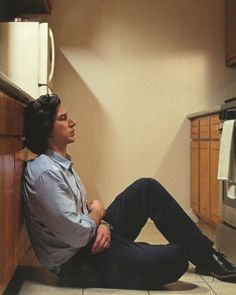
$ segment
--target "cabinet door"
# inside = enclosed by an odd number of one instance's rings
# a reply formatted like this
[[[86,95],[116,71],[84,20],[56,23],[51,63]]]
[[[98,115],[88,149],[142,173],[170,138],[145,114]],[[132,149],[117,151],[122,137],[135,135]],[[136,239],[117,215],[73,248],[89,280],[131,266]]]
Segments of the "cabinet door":
[[[16,267],[15,248],[15,237],[14,232],[15,224],[14,217],[15,219],[14,204],[14,139],[9,137],[0,137],[0,292],[5,288],[14,273]]]
[[[209,117],[204,117],[199,119],[199,135],[200,139],[209,139],[210,137],[210,128]]]
[[[201,141],[200,144],[200,216],[208,220],[210,219],[210,164],[209,160],[210,154],[210,142],[208,141]]]
[[[211,140],[219,140],[219,122],[220,124],[219,116],[217,115],[215,115],[210,117],[210,136]]]
[[[211,141],[210,146],[210,165],[211,169],[210,178],[210,218],[213,223],[217,223],[220,222],[219,211],[220,204],[219,187],[219,182],[217,179],[218,166],[219,152],[219,145],[220,147],[219,141]]]
[[[190,126],[191,130],[191,139],[199,139],[199,120],[197,119],[195,119],[191,121],[191,128]]]
[[[190,158],[191,156],[190,162],[191,168],[190,166],[191,180],[190,185],[191,203],[191,207],[195,214],[196,213],[198,216],[200,211],[199,208],[199,141],[193,141],[192,140],[191,145]]]

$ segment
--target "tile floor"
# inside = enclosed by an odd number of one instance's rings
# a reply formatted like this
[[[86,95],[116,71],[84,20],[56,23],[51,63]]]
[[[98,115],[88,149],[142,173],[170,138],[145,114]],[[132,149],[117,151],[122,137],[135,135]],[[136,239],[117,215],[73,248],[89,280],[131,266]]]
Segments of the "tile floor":
[[[39,267],[36,267],[28,269],[24,269],[27,279],[17,283],[19,279],[19,275],[16,275],[13,283],[6,291],[3,295],[83,295],[131,295],[135,294],[146,295],[154,295],[169,294],[173,295],[178,294],[206,294],[229,295],[236,295],[236,284],[224,283],[210,277],[201,276],[194,273],[194,267],[190,265],[188,272],[177,282],[163,286],[162,290],[156,291],[143,291],[127,290],[105,289],[89,289],[67,288],[58,287],[56,278],[51,274]],[[138,239],[140,241],[147,241],[151,243],[164,243],[166,242],[163,236],[157,233],[155,229],[151,223],[148,223],[141,233]],[[199,224],[202,229],[210,238],[214,240],[215,236],[214,230],[212,228]]]

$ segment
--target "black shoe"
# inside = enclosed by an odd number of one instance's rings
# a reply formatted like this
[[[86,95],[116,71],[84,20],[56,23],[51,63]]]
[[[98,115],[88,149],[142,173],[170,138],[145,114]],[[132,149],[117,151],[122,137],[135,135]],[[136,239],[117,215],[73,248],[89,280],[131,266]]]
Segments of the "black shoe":
[[[223,281],[234,283],[236,283],[236,266],[235,266],[226,259],[224,255],[216,251],[206,263],[196,266],[195,271],[197,274],[211,276]]]

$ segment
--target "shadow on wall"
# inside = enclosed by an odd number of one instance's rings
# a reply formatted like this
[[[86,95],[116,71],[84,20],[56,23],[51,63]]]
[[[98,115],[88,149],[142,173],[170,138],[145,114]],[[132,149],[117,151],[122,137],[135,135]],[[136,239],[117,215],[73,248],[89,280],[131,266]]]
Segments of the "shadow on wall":
[[[115,1],[99,0],[88,1],[80,0],[67,1],[57,0],[54,5],[52,14],[48,19],[55,34],[58,49],[55,79],[55,91],[64,99],[65,104],[78,122],[77,133],[77,144],[71,146],[76,167],[92,197],[99,197],[98,192],[102,194],[101,187],[108,196],[107,186],[111,185],[113,190],[124,184],[125,179],[132,178],[141,173],[149,171],[173,192],[176,198],[182,200],[187,197],[189,172],[188,161],[188,121],[182,122],[186,114],[218,104],[222,97],[227,97],[234,89],[233,83],[234,77],[232,71],[224,67],[224,16],[222,0],[178,0],[151,0],[147,1],[139,0]],[[137,160],[145,151],[150,151],[142,166]],[[107,170],[111,172],[111,177],[118,179],[110,181]],[[148,132],[142,126],[151,126]],[[118,167],[122,160],[126,166]],[[162,145],[161,154],[157,149]],[[138,131],[140,135],[140,144],[138,141]],[[169,117],[170,108],[173,114]],[[167,117],[169,126],[166,124]]]
[[[197,108],[213,106],[219,103],[235,89],[233,73],[235,69],[226,69],[224,59],[224,7],[222,1],[195,1],[183,0],[179,1],[171,0],[159,0],[141,1],[132,0],[126,1],[87,1],[79,0],[74,2],[72,7],[71,3],[66,4],[61,0],[57,0],[54,9],[57,16],[56,22],[61,31],[57,37],[61,47],[75,48],[77,50],[90,50],[102,57],[108,58],[110,52],[103,48],[97,48],[97,40],[104,40],[112,36],[112,54],[111,59],[115,60],[117,56],[129,56],[131,60],[140,58],[149,60],[156,59],[158,55],[172,62],[173,66],[167,65],[163,70],[163,77],[167,76],[166,81],[171,73],[176,71],[175,63],[177,59],[189,60],[185,73],[176,82],[185,84],[182,91],[192,93],[197,92],[200,98],[200,105],[196,104]],[[195,85],[188,85],[189,76],[194,76],[195,74],[200,75],[199,82]],[[189,112],[197,111],[191,108]]]
[[[55,92],[61,97],[63,105],[67,108],[72,118],[76,120],[77,124],[76,129],[76,143],[69,145],[69,153],[73,154],[73,162],[77,171],[88,190],[88,197],[96,198],[100,198],[96,189],[97,177],[102,163],[100,155],[104,150],[104,144],[106,143],[101,141],[109,131],[108,126],[110,126],[105,112],[94,95],[68,61],[59,49],[57,53],[57,58],[59,61],[59,68],[63,69],[63,74],[58,71],[55,75]]]
[[[189,190],[190,192],[189,183],[189,177],[184,176],[189,175],[190,171],[189,165],[183,165],[186,167],[187,171],[182,170],[183,164],[183,158],[187,164],[190,156],[190,149],[189,144],[190,140],[189,135],[190,134],[189,127],[189,119],[184,119],[175,137],[171,139],[168,150],[166,150],[165,155],[158,166],[158,168],[154,175],[155,178],[167,188],[170,194],[181,204],[184,204],[187,209],[190,205],[185,202],[190,200]],[[173,163],[175,163],[175,167],[179,167],[179,169],[176,173],[176,169],[172,169]]]
[[[57,34],[57,40],[60,44],[60,47],[65,47],[85,49],[92,48],[93,46],[93,40],[96,39],[97,34],[100,30],[102,24],[101,17],[104,5],[99,1],[90,1],[78,0],[73,2],[73,7],[70,2],[65,3],[65,0],[60,0],[56,2],[53,9],[53,13],[52,17],[56,16],[54,21],[55,25],[55,31],[60,27],[60,34]],[[63,14],[61,9],[63,8]]]

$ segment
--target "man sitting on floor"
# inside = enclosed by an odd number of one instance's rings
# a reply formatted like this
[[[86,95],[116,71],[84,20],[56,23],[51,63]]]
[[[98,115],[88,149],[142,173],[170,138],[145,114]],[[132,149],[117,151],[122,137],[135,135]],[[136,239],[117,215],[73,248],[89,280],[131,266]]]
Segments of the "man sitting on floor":
[[[75,171],[70,157],[67,153],[67,146],[75,141],[75,130],[76,122],[70,117],[66,108],[61,105],[60,98],[56,95],[44,95],[29,104],[26,110],[24,123],[25,143],[27,148],[38,155],[34,160],[28,162],[24,172],[23,187],[24,213],[28,232],[35,252],[42,265],[48,269],[58,274],[61,284],[68,286],[120,288],[135,289],[156,289],[164,284],[176,281],[188,270],[188,260],[196,266],[196,273],[213,276],[223,281],[236,282],[236,268],[220,253],[213,248],[213,244],[200,230],[163,186],[154,179],[148,178],[139,179],[118,195],[106,210],[100,200],[87,201],[86,191],[79,177]],[[152,245],[135,241],[149,217],[157,228],[170,243],[166,245]]]

